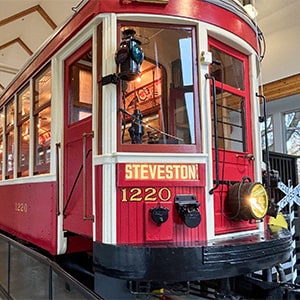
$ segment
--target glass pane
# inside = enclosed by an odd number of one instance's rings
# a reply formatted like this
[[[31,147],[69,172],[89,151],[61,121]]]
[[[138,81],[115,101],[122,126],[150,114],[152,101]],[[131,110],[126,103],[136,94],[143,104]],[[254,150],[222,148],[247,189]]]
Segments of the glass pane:
[[[28,119],[27,121],[23,122],[21,126],[19,126],[19,136],[18,140],[19,144],[18,153],[18,176],[27,176],[29,175],[28,170],[29,172],[29,144],[30,140],[29,131],[29,125],[30,123]]]
[[[285,125],[286,139],[286,143],[287,153],[289,154],[296,155],[300,155],[300,111],[295,112],[286,113],[285,116]]]
[[[22,92],[18,94],[18,122],[19,122],[23,119],[29,116],[30,110],[30,92],[29,87],[28,85]]]
[[[212,53],[213,61],[217,62],[217,64],[211,64],[210,71],[211,73],[216,79],[218,81],[236,88],[241,90],[245,89],[244,83],[243,62],[232,56],[212,46],[210,50]]]
[[[18,116],[17,114],[18,122],[18,176],[28,176],[29,166],[29,152],[30,130],[30,123],[29,119],[30,109],[30,90],[28,86],[20,92],[17,97]]]
[[[1,110],[0,113],[0,180],[2,180],[3,166],[3,141],[4,125],[4,119],[3,110]]]
[[[35,166],[34,173],[37,174],[48,172],[50,171],[50,158],[51,136],[51,107],[49,106],[44,109],[38,113],[35,117]]]
[[[70,90],[70,124],[79,121],[88,117],[92,114],[92,54],[91,50],[87,52],[74,63],[70,67]]]
[[[34,97],[34,108],[35,110],[40,107],[50,102],[51,100],[51,84],[52,80],[51,71],[51,67],[47,65],[46,69],[41,72],[34,80],[34,92],[35,90]]]
[[[35,77],[34,81],[35,93],[34,104],[35,102],[34,113],[34,174],[46,173],[50,172],[50,161],[51,139],[51,110],[52,80],[51,67],[49,64],[45,69],[41,71],[39,75]]]
[[[272,116],[268,116],[266,121],[266,125],[265,127],[265,122],[260,123],[261,136],[262,140],[262,146],[263,150],[266,149],[266,131],[267,133],[267,138],[268,148],[270,151],[274,151],[273,132],[273,120]]]
[[[14,131],[12,130],[7,133],[6,140],[7,145],[6,146],[6,178],[13,178],[14,162]]]
[[[227,92],[217,89],[217,101],[218,139],[218,147],[228,150],[242,151],[246,151],[245,123],[244,110],[244,98],[233,94],[229,92]],[[213,103],[212,105],[212,113],[213,111]]]
[[[14,116],[15,106],[14,101],[10,101],[6,108],[6,128],[7,128],[13,125],[14,123]]]
[[[297,111],[295,112],[286,113],[284,117],[285,117],[285,125],[286,145],[286,150],[288,154],[300,156],[300,111]],[[298,177],[298,182],[300,182],[300,160],[298,157],[297,161]]]
[[[140,42],[144,52],[145,58],[141,65],[140,77],[136,80],[130,81],[123,85],[123,95],[120,103],[122,114],[121,130],[122,134],[121,139],[122,143],[135,144],[139,143],[148,144],[195,144],[194,80],[193,76],[192,29],[184,28],[180,29],[176,28],[163,28],[137,27],[130,27],[135,33],[135,38]],[[121,27],[122,33],[129,28]]]

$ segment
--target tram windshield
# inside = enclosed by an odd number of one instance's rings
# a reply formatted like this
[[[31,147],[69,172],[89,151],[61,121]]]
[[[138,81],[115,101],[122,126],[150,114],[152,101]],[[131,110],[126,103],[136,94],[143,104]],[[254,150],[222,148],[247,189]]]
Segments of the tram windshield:
[[[194,72],[195,58],[193,52],[193,29],[185,27],[184,28],[131,26],[121,26],[121,32],[129,28],[136,33],[135,37],[141,44],[145,58],[141,65],[140,75],[137,80],[123,82],[122,87],[122,94],[120,103],[121,119],[121,144],[195,144],[195,125],[195,83]]]

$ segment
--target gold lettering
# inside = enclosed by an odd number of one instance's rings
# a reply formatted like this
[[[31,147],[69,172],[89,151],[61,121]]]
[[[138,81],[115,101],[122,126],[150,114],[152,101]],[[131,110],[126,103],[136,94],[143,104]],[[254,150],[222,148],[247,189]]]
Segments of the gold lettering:
[[[150,173],[151,179],[155,179],[156,177],[155,176],[157,168],[157,165],[149,164],[151,165],[148,165]]]
[[[23,213],[27,213],[28,206],[27,203],[23,202],[16,202],[15,205],[15,211]]]
[[[165,179],[164,174],[164,167],[166,166],[162,165],[158,165],[157,179]]]
[[[122,200],[120,201],[124,202],[127,202],[127,190],[128,189],[124,188],[120,191],[122,191]]]
[[[194,164],[195,165],[189,165],[189,169],[190,179],[197,180],[198,178],[198,165]]]
[[[149,178],[148,171],[149,170],[148,165],[141,165],[141,170],[140,179],[147,179]]]
[[[158,195],[159,199],[163,201],[167,201],[170,200],[171,196],[171,192],[170,189],[164,187],[162,188],[158,191]]]
[[[180,179],[180,165],[175,165],[173,166],[175,171],[174,178],[175,179],[177,180]]]
[[[139,202],[143,201],[147,202],[152,201],[150,202],[161,201],[168,201],[172,198],[172,194],[171,190],[167,187],[156,188],[152,187],[148,187],[142,188],[134,187],[129,189],[125,188],[121,189],[121,199],[120,197],[121,202]],[[144,195],[144,197],[141,196]]]
[[[134,179],[139,179],[139,172],[141,165],[139,164],[132,164],[134,175],[133,174]]]
[[[173,166],[171,165],[166,165],[166,171],[165,169],[166,179],[172,179],[173,177]]]
[[[142,197],[139,196],[142,194],[142,189],[140,188],[133,188],[129,191],[133,193],[132,194],[130,198],[130,201],[134,201],[137,202],[142,201]]]
[[[133,179],[132,174],[132,165],[130,164],[126,164],[125,167],[125,179]]]
[[[132,163],[134,164],[125,164],[125,180],[199,180],[198,168],[198,164],[146,164]]]
[[[152,187],[147,187],[149,188],[145,188],[145,196],[144,201],[156,201],[157,197],[155,196],[156,192],[156,189]]]

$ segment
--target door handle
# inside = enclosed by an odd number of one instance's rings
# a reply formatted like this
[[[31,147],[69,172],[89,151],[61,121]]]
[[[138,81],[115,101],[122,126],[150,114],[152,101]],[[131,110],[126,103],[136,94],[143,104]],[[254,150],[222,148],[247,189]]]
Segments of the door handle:
[[[87,200],[86,193],[87,189],[86,185],[87,167],[87,158],[90,152],[89,150],[88,153],[86,147],[87,143],[87,139],[88,137],[92,138],[94,137],[94,133],[93,131],[89,133],[83,133],[82,137],[83,143],[82,141],[83,148],[83,152],[82,150],[83,155],[82,159],[83,159],[82,167],[83,166],[82,172],[83,182],[82,190],[83,188],[83,219],[84,221],[89,220],[94,220],[94,216],[87,217]]]

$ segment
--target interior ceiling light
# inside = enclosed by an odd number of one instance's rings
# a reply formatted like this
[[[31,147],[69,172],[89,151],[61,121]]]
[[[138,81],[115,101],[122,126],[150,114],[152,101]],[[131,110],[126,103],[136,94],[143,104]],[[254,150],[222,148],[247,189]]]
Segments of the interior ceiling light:
[[[243,7],[251,19],[255,19],[256,18],[258,14],[256,8],[251,4],[247,4],[243,6]]]
[[[243,179],[242,182],[234,184],[230,190],[228,194],[227,203],[226,207],[228,212],[228,217],[233,220],[261,220],[266,214],[268,209],[269,203],[267,192],[261,183],[256,183],[250,182],[246,182]]]

